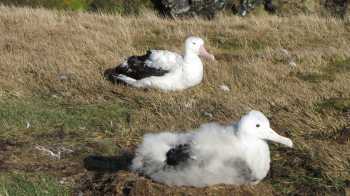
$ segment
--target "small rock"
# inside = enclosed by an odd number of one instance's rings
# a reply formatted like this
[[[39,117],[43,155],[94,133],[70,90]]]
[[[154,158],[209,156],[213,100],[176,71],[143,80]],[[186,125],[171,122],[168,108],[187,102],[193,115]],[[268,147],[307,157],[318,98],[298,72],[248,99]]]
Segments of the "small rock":
[[[208,112],[204,112],[203,115],[209,117],[209,118],[213,118],[213,114]]]
[[[290,57],[290,55],[287,49],[282,48],[282,49],[279,50],[285,55],[285,56]]]
[[[27,121],[26,123],[26,127],[27,129],[31,128],[31,124]]]
[[[297,65],[293,60],[289,62],[289,66],[293,68],[295,68]]]
[[[230,90],[230,88],[226,85],[220,85],[219,88],[224,91],[229,92]]]
[[[64,183],[65,185],[65,179],[64,178],[60,180],[59,183],[63,185]]]
[[[296,68],[297,65],[295,61],[293,56],[292,55],[287,49],[282,48],[280,49],[275,53],[275,57],[276,59],[285,63],[289,65],[288,66],[292,68]]]
[[[62,81],[68,80],[69,77],[65,74],[59,74],[58,79]]]
[[[192,99],[188,100],[188,101],[184,103],[184,107],[188,108],[192,108],[195,103],[195,100],[193,99]]]

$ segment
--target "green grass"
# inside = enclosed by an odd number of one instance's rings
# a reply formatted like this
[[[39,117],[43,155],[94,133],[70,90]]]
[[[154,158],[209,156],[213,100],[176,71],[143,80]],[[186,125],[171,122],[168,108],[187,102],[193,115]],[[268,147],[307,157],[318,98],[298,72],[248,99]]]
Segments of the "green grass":
[[[54,127],[61,126],[69,130],[81,128],[92,130],[96,130],[113,131],[113,125],[117,124],[124,120],[127,116],[128,110],[117,101],[113,102],[106,102],[90,104],[81,104],[71,103],[61,100],[58,98],[50,98],[42,99],[38,97],[23,100],[15,99],[4,99],[0,101],[0,129],[7,130],[26,128],[28,122],[31,128],[42,129],[46,130]]]
[[[229,38],[221,36],[212,36],[211,39],[210,39],[213,45],[220,45],[220,49],[224,51],[234,52],[235,51],[240,50],[242,49],[242,45],[240,40],[237,38]]]
[[[73,102],[69,100],[65,100],[59,97],[47,97],[39,96],[29,97],[21,99],[8,96],[0,100],[0,144],[4,144],[0,148],[1,157],[7,157],[10,161],[4,166],[8,172],[0,173],[0,196],[40,196],[71,195],[72,185],[70,181],[67,186],[63,186],[53,177],[49,176],[51,172],[59,175],[62,171],[56,171],[55,167],[48,167],[49,172],[41,173],[17,173],[13,172],[15,167],[27,168],[29,172],[35,172],[31,168],[38,164],[43,165],[49,161],[52,164],[66,165],[67,168],[72,167],[72,163],[81,161],[85,156],[90,154],[113,155],[119,153],[119,147],[114,138],[119,138],[116,136],[122,134],[129,115],[129,108],[121,103],[118,99],[113,99],[95,102],[90,104]],[[74,150],[75,155],[68,154],[61,160],[52,160],[49,156],[42,152],[35,150],[34,145],[41,145],[56,152],[58,146],[63,146],[68,148]],[[21,157],[20,161],[12,159],[7,156],[12,156]],[[28,121],[30,124],[30,128],[26,128]],[[27,159],[30,152],[32,158]],[[23,141],[27,145],[22,145]]]
[[[305,81],[313,83],[318,83],[324,81],[333,81],[335,80],[334,75],[332,75],[328,73],[327,74],[323,73],[313,73],[315,72],[307,73],[297,72],[295,76],[304,81]]]
[[[77,11],[99,11],[111,13],[130,14],[139,14],[140,10],[146,7],[150,8],[154,7],[151,0],[131,0],[127,1],[119,0],[102,0],[104,1],[98,0],[30,0],[32,1],[24,0],[0,0],[0,4],[9,5],[25,6],[38,7],[43,7],[53,9],[61,9]]]
[[[350,72],[350,58],[343,59],[341,58],[335,58],[335,60],[334,60],[327,65],[321,68],[319,72],[309,72],[303,73],[305,72],[299,72],[295,73],[296,77],[297,77],[302,80],[305,81],[313,83],[317,83],[323,81],[334,81],[336,78],[336,74],[345,73]]]
[[[339,111],[341,111],[350,110],[350,98],[330,98],[332,99],[327,99],[321,102],[316,104],[316,110],[319,111],[327,109],[333,109]]]
[[[346,72],[350,72],[350,58],[344,58],[346,59],[338,58],[336,59],[326,67],[322,70],[325,72],[330,73],[337,73]]]
[[[58,181],[54,178],[46,175],[38,174],[11,173],[10,173],[0,173],[0,195],[3,196],[67,196],[72,194],[67,187],[60,185]]]

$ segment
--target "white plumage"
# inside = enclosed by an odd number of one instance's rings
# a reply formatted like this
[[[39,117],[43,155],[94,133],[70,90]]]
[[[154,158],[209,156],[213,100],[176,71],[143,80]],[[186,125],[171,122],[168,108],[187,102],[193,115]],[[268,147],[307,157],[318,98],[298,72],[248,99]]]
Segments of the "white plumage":
[[[208,53],[204,47],[204,41],[198,37],[188,37],[185,42],[185,47],[184,54],[182,55],[165,50],[150,50],[146,55],[129,57],[126,61],[116,68],[116,74],[115,79],[135,87],[144,88],[155,88],[167,91],[182,90],[199,84],[203,78],[203,64],[199,56],[202,56],[213,60],[215,59],[213,55]]]
[[[183,66],[183,58],[180,54],[173,52],[165,50],[151,50],[151,53],[149,57],[145,62],[147,66],[152,67],[157,69],[170,70],[174,70],[179,69],[182,64]]]
[[[236,124],[225,126],[215,123],[205,124],[198,128],[187,133],[175,133],[165,132],[158,134],[145,134],[143,143],[139,145],[132,163],[131,169],[147,176],[156,181],[171,185],[175,185],[179,186],[183,185],[200,187],[222,183],[239,185],[244,184],[255,184],[262,180],[267,174],[270,167],[270,152],[266,140],[278,142],[292,148],[293,144],[290,139],[280,136],[270,128],[269,121],[261,112],[256,111],[252,111],[247,114]]]

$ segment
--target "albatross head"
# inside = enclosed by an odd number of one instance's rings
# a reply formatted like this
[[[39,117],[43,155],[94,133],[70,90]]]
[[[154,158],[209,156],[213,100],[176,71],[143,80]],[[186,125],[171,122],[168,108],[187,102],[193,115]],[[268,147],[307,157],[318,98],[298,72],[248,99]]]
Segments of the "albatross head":
[[[242,117],[238,124],[238,131],[246,136],[252,137],[256,137],[263,140],[268,140],[280,143],[285,145],[289,147],[293,147],[293,142],[288,138],[281,136],[271,129],[269,121],[261,112],[257,111],[250,111],[249,113]]]
[[[198,55],[212,60],[216,60],[215,59],[214,55],[213,55],[208,52],[207,51],[204,46],[204,40],[198,37],[195,37],[191,36],[193,37],[188,37],[185,42],[185,49],[186,53],[192,53],[196,55]]]

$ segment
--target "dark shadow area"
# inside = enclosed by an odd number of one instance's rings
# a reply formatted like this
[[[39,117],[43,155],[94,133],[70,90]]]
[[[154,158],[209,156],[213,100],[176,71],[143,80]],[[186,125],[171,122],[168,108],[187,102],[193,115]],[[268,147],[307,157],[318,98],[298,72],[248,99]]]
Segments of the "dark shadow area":
[[[89,171],[93,171],[101,173],[105,173],[116,172],[122,170],[128,171],[131,164],[133,157],[134,159],[134,154],[130,152],[123,152],[121,155],[117,156],[103,156],[91,155],[87,157],[83,160],[84,166],[84,168],[88,170]]]
[[[350,0],[326,0],[324,3],[325,8],[330,12],[330,14],[336,17],[345,18],[348,10]]]
[[[118,80],[115,79],[116,73],[116,69],[114,68],[109,68],[105,70],[103,74],[105,79],[115,84],[116,83],[118,83]]]
[[[130,151],[123,151],[120,155],[116,156],[105,156],[91,155],[86,157],[83,161],[83,165],[86,170],[91,171],[82,176],[73,191],[73,195],[87,195],[102,196],[115,195],[115,186],[119,180],[118,176],[116,172],[121,171],[128,171],[132,161],[134,157],[134,153]],[[126,193],[130,192],[127,188],[125,191]]]
[[[154,8],[158,13],[159,14],[164,17],[169,16],[168,14],[167,16],[167,12],[168,12],[165,7],[162,3],[161,0],[151,0],[152,4],[153,4]]]

